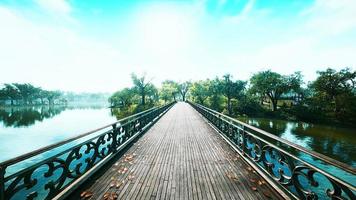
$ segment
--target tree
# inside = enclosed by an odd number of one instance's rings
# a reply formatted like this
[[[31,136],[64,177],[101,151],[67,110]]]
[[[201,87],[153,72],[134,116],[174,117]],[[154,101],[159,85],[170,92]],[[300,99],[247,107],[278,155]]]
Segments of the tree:
[[[175,102],[176,100],[176,96],[178,92],[178,84],[176,82],[169,80],[165,80],[167,81],[162,82],[162,86],[161,86],[159,94],[160,94],[160,98],[162,98],[165,102],[174,100]]]
[[[356,75],[356,71],[351,71],[349,68],[343,69],[338,72],[329,68],[325,71],[318,71],[319,76],[310,86],[314,92],[314,97],[318,102],[323,103],[325,108],[331,107],[336,116],[339,117],[350,110],[354,110],[350,106],[356,102],[354,101],[355,97],[355,89]]]
[[[59,91],[47,91],[47,98],[50,105],[53,105],[55,100],[61,96],[61,92]]]
[[[159,101],[159,93],[157,88],[152,84],[148,84],[147,89],[146,87],[147,91],[147,95],[148,99],[150,105],[154,105],[155,103]]]
[[[246,83],[246,82],[238,80],[237,81],[233,81],[232,79],[232,75],[228,74],[224,75],[222,80],[220,80],[220,83],[222,91],[221,93],[227,98],[227,106],[228,114],[231,115],[232,115],[232,109],[231,100],[234,98],[238,99],[237,98],[241,97],[242,94],[245,89]]]
[[[178,90],[182,97],[183,102],[184,101],[186,100],[186,96],[190,86],[191,86],[191,82],[187,81],[179,84],[178,85]]]
[[[134,92],[129,88],[124,88],[123,90],[115,92],[109,99],[109,101],[112,107],[118,106],[123,107],[128,107],[132,105],[134,96],[135,96]]]
[[[144,105],[145,105],[145,100],[148,90],[148,89],[152,87],[152,85],[149,80],[148,82],[146,79],[146,77],[145,75],[141,77],[137,77],[137,75],[133,73],[131,76],[132,80],[134,85],[133,90],[138,93],[141,97],[141,104]]]
[[[206,103],[204,103],[209,96],[209,85],[210,80],[205,80],[207,81],[198,81],[193,83],[190,89],[191,93],[190,91],[192,97],[194,101],[196,101],[201,104],[203,105]]]
[[[221,95],[222,90],[221,86],[220,81],[218,78],[214,78],[216,79],[209,81],[209,88],[208,92],[209,96],[208,99],[210,107],[215,110],[220,111],[222,110],[222,93]]]
[[[28,104],[28,103],[32,104],[32,100],[36,97],[37,93],[41,90],[38,88],[37,88],[30,84],[26,83],[27,84],[14,83],[13,84],[18,90],[24,102],[24,104]]]
[[[10,99],[11,103],[11,105],[14,105],[14,101],[19,99],[21,96],[19,91],[14,85],[10,84],[4,84],[5,87],[3,89],[5,95]]]
[[[280,74],[269,70],[265,71],[259,72],[252,76],[250,80],[251,86],[251,91],[260,95],[268,97],[271,101],[272,105],[272,111],[275,111],[277,108],[277,104],[282,94],[286,93],[293,90],[298,90],[302,82],[301,76],[299,72],[289,76],[283,76]]]

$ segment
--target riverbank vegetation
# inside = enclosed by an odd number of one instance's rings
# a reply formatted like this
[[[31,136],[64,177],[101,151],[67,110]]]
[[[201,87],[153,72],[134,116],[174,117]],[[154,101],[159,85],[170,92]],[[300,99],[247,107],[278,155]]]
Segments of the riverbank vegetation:
[[[55,91],[45,90],[41,88],[28,83],[6,83],[0,86],[0,107],[11,107],[15,106],[17,107],[22,106],[29,107],[27,106],[60,105],[76,105],[80,106],[85,105],[107,105],[107,100],[110,94],[106,93],[81,93],[67,92],[56,90]]]
[[[347,68],[339,71],[330,68],[324,71],[318,71],[316,80],[304,84],[303,77],[299,71],[289,75],[284,75],[268,70],[255,73],[248,81],[233,80],[232,76],[228,74],[220,78],[210,79],[194,82],[190,89],[189,98],[193,101],[201,104],[234,117],[240,116],[259,117],[269,117],[309,122],[326,123],[333,123],[352,126],[356,125],[356,92],[355,88],[356,72]]]
[[[162,83],[160,88],[155,87],[146,76],[139,77],[132,73],[133,87],[123,89],[114,93],[109,99],[111,107],[115,108],[119,108],[120,112],[134,113],[158,105],[172,101],[180,100],[185,101],[186,99],[203,105],[233,117],[245,116],[250,117],[263,117],[284,119],[320,123],[334,123],[342,125],[355,126],[356,122],[356,92],[355,88],[356,72],[348,68],[338,71],[329,68],[324,71],[317,71],[317,78],[313,81],[305,83],[302,75],[299,71],[288,75],[283,75],[270,70],[257,72],[251,76],[249,80],[245,81],[241,80],[235,80],[231,74],[227,74],[221,77],[196,81],[192,82],[188,81],[180,83],[171,80],[167,80]]]

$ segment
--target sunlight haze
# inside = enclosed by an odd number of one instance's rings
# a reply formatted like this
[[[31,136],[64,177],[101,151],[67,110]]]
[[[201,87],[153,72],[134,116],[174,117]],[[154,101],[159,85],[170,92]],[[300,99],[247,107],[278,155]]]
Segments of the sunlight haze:
[[[354,68],[356,61],[356,0],[303,0],[298,1],[260,0],[226,0],[214,1],[210,0],[162,1],[104,1],[94,0],[90,1],[72,0],[0,0],[0,84],[17,82],[34,84],[46,89],[58,89],[66,91],[111,92],[131,85],[131,73],[146,74],[151,78],[154,84],[159,85],[163,80],[170,79],[177,81],[196,80],[216,77],[230,72],[236,79],[248,80],[253,73],[268,69],[284,74],[289,74],[301,70],[306,82],[316,78],[316,71],[332,67],[337,70],[347,67]]]

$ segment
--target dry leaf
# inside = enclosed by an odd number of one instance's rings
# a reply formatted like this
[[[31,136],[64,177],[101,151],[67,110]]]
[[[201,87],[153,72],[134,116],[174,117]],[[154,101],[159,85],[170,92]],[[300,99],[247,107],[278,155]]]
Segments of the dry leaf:
[[[133,175],[129,175],[128,178],[128,180],[132,180],[136,177]]]
[[[260,179],[258,182],[258,185],[262,185],[263,183]]]
[[[129,169],[125,167],[124,169],[123,167],[122,173],[126,173],[128,170]]]
[[[250,188],[254,191],[257,191],[257,188],[253,186]]]
[[[236,175],[232,172],[227,172],[226,175],[229,179],[237,181],[236,180],[238,179]]]
[[[247,167],[247,170],[250,171],[253,169],[251,167]]]
[[[116,193],[114,192],[110,192],[112,193],[105,193],[103,197],[103,200],[116,200],[118,197]]]
[[[80,197],[85,199],[89,198],[93,196],[93,192],[89,191],[85,191],[81,193]]]
[[[110,195],[109,191],[108,193],[107,191],[103,196],[104,199],[108,198]]]
[[[116,183],[116,188],[119,188],[123,183],[124,182],[118,181]]]
[[[263,191],[264,196],[265,196],[270,199],[272,198],[272,194],[268,191]]]

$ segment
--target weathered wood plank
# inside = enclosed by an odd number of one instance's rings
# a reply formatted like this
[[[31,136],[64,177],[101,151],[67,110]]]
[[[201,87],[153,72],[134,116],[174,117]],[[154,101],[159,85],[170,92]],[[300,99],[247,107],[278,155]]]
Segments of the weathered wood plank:
[[[238,155],[203,119],[192,107],[185,103],[178,103],[168,112],[144,135],[120,157],[95,176],[80,187],[78,191],[70,195],[67,199],[79,199],[80,193],[85,190],[93,191],[94,195],[90,199],[102,199],[104,194],[108,192],[113,192],[117,194],[119,199],[243,199],[277,199],[282,199],[275,190],[265,183],[259,185],[258,181],[264,182],[260,176],[254,173],[250,168]]]

